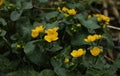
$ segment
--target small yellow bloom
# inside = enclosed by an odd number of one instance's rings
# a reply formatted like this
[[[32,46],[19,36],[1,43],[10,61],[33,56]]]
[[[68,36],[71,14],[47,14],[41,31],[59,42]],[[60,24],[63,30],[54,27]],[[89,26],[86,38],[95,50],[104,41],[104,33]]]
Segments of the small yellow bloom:
[[[101,53],[99,52],[102,52],[102,49],[98,47],[95,47],[91,49],[90,52],[93,56],[97,56]]]
[[[38,26],[34,29],[40,33],[41,32],[43,32],[44,28],[42,25],[40,26]]]
[[[75,9],[71,9],[67,11],[69,15],[76,15],[76,10]]]
[[[17,44],[16,48],[17,46],[17,48],[21,48],[21,45]]]
[[[67,12],[69,9],[65,7],[63,7],[62,10],[63,12]]]
[[[39,31],[34,29],[33,28],[31,35],[34,39],[35,38],[38,37],[39,33]]]
[[[65,58],[64,61],[66,63],[70,62],[69,61],[69,58]]]
[[[75,26],[80,27],[81,27],[81,24],[78,24]]]
[[[74,49],[71,53],[71,56],[75,58],[80,57],[86,53],[83,49],[79,48],[81,49],[75,50]]]
[[[0,0],[0,6],[2,6],[4,4],[5,0]]]

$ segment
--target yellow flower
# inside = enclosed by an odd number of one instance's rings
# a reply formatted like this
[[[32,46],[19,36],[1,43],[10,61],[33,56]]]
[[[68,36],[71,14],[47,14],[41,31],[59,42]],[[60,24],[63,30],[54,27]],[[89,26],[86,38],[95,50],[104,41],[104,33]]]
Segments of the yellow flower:
[[[59,38],[55,35],[46,35],[44,38],[45,40],[49,42],[55,41]]]
[[[94,41],[102,38],[102,35],[99,35],[96,34],[92,35],[87,35],[89,36],[85,39],[84,40],[84,41],[89,42],[94,42]]]
[[[69,61],[69,58],[65,58],[64,61],[66,63],[70,62]]]
[[[74,50],[71,52],[71,56],[75,58],[80,57],[86,53],[86,51],[84,51],[84,50],[80,48],[81,49],[75,50]]]
[[[103,38],[101,37],[103,36],[95,34],[93,35],[96,40],[99,39]]]
[[[40,26],[38,26],[34,29],[39,32],[43,32],[44,28],[42,25]]]
[[[62,10],[63,12],[67,12],[69,9],[65,7],[63,7]]]
[[[0,6],[2,6],[4,4],[5,0],[0,0]]]
[[[71,9],[67,11],[69,15],[76,15],[76,10],[75,9]]]
[[[102,52],[102,49],[98,47],[95,47],[91,49],[90,52],[93,56],[97,56],[101,53],[99,52]]]
[[[78,54],[77,50],[73,50],[71,53],[71,56],[75,57],[79,57]]]
[[[35,38],[38,37],[39,33],[39,31],[34,29],[33,28],[31,35],[34,39]]]
[[[58,33],[56,31],[60,28],[57,27],[52,28],[44,31],[46,32],[44,33],[47,33],[47,35],[51,35],[58,36]]]
[[[104,15],[100,14],[95,14],[93,15],[98,17],[97,18],[98,22],[100,22],[104,21],[106,23],[104,24],[109,24],[110,20],[110,18]]]
[[[58,39],[58,35],[57,30],[60,28],[57,27],[52,28],[44,31],[46,32],[44,33],[48,33],[47,34],[44,38],[45,40],[49,42],[54,41],[56,41]]]
[[[91,35],[90,35],[87,37],[88,38],[84,40],[87,42],[93,42],[97,39]]]

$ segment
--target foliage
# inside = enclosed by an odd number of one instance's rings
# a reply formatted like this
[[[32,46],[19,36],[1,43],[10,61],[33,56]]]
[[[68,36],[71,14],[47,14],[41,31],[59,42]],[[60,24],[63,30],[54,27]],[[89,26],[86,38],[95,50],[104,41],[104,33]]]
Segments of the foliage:
[[[120,64],[117,60],[112,62],[113,63],[108,63],[106,59],[103,57],[107,54],[107,50],[112,48],[114,46],[112,40],[110,32],[107,26],[109,24],[110,18],[105,16],[101,14],[92,13],[94,8],[92,7],[92,3],[100,1],[98,0],[70,0],[72,1],[66,0],[63,1],[61,0],[56,1],[50,0],[5,0],[7,1],[2,0],[0,2],[0,75],[2,76],[6,75],[7,76],[58,76],[105,76],[114,76],[116,71]]]

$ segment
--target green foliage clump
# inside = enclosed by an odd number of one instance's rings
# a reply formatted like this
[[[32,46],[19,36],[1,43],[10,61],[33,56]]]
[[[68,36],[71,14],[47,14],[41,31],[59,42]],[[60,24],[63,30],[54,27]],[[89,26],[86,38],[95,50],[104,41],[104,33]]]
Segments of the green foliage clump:
[[[93,6],[92,8],[92,3],[96,3],[100,0],[63,0],[65,1],[59,0],[54,1],[52,0],[5,0],[1,0],[0,3],[0,75],[5,76],[3,75],[10,76],[81,76],[114,76],[116,71],[119,66],[119,62],[112,61],[112,63],[107,62],[107,60],[103,57],[107,54],[107,50],[112,49],[113,45],[112,38],[109,30],[107,27],[110,21],[110,18],[98,13],[93,13],[91,12],[95,12]]]

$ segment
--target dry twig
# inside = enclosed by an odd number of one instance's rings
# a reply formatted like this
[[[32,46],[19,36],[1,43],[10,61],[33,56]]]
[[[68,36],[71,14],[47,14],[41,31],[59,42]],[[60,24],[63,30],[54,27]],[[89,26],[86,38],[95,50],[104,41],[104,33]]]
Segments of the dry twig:
[[[109,25],[107,27],[112,29],[119,30],[120,32],[120,28],[118,27],[113,26]]]

